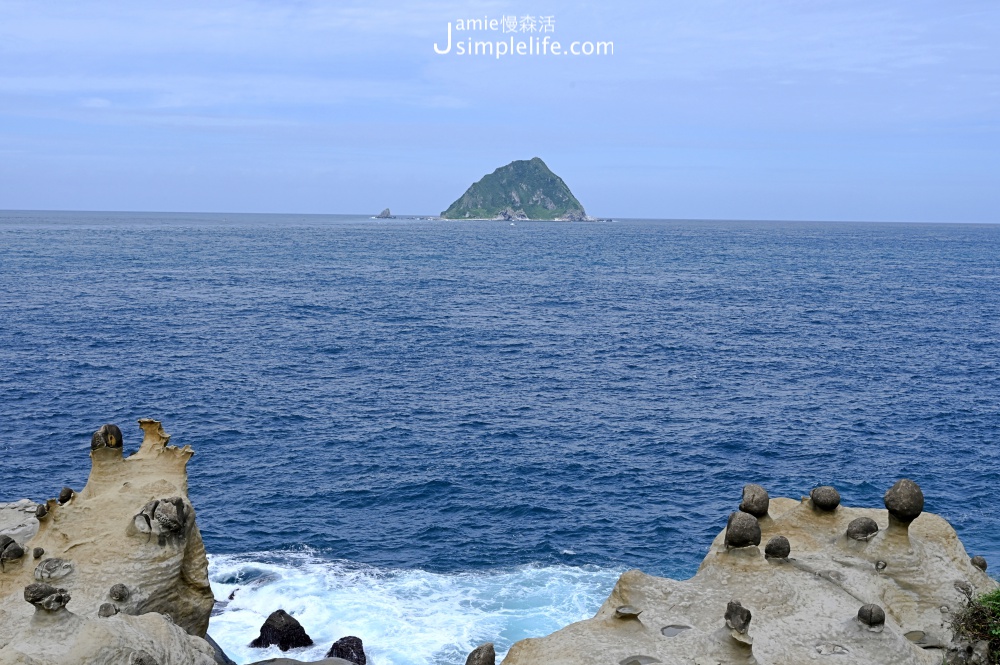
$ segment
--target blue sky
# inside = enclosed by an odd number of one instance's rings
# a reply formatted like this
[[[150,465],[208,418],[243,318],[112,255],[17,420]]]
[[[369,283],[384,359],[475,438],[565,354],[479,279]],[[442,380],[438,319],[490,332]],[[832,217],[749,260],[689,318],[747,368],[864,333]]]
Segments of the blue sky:
[[[480,176],[511,160],[540,156],[565,180],[591,214],[622,217],[938,221],[1000,221],[1000,2],[723,1],[590,3],[537,0],[406,2],[96,1],[0,2],[0,209],[54,209],[370,213],[388,206],[400,213],[439,213]],[[614,41],[612,56],[515,56],[500,58],[435,54],[450,21],[508,15],[553,16],[555,40]],[[477,39],[507,39],[510,35],[479,32]]]

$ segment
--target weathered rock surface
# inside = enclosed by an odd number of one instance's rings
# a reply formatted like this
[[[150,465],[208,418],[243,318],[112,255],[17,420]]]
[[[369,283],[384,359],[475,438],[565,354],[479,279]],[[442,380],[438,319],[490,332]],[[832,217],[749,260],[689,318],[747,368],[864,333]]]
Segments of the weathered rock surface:
[[[207,577],[207,562],[193,507],[188,503],[186,466],[193,449],[172,447],[158,421],[140,420],[145,437],[137,453],[124,458],[118,427],[104,425],[93,437],[91,453],[92,469],[86,486],[78,492],[63,491],[62,501],[48,500],[43,511],[30,501],[0,506],[0,531],[13,537],[24,551],[39,552],[41,559],[25,556],[4,562],[0,575],[0,665],[27,662],[27,654],[53,654],[51,659],[35,655],[42,663],[122,662],[100,654],[98,647],[102,638],[121,653],[146,652],[161,664],[201,662],[194,656],[181,656],[211,648],[202,640],[214,601]],[[40,581],[64,589],[73,598],[58,621],[40,618],[22,598],[26,587]],[[165,508],[154,512],[147,533],[135,528],[135,518],[152,501]],[[177,646],[183,641],[175,632],[197,636],[195,647]],[[117,612],[99,619],[102,606],[109,602]],[[175,655],[161,654],[168,645],[178,649]],[[87,658],[73,656],[76,643]],[[125,598],[119,585],[128,590]]]
[[[109,665],[152,663],[159,665],[215,665],[212,649],[205,641],[188,633],[161,614],[151,613],[135,616],[112,614],[97,618],[82,617],[72,612],[66,607],[73,599],[66,589],[38,582],[27,585],[22,591],[22,605],[28,608],[30,619],[0,650],[0,662],[4,665]],[[4,602],[14,602],[14,597],[8,597]]]
[[[354,665],[367,665],[367,658],[363,646],[362,640],[355,636],[347,636],[336,640],[327,653],[327,657],[338,657],[356,664]]]
[[[311,646],[313,642],[299,622],[293,617],[283,610],[279,609],[271,613],[267,618],[261,628],[259,636],[249,644],[254,648],[264,648],[274,645],[278,646],[281,651],[286,651],[293,648]]]
[[[833,511],[817,510],[813,499],[771,498],[767,517],[759,522],[763,538],[786,537],[792,553],[782,564],[766,558],[758,547],[727,547],[727,531],[720,532],[694,578],[682,581],[653,577],[636,570],[624,573],[596,615],[542,638],[523,640],[513,645],[502,665],[597,665],[639,663],[742,665],[750,661],[766,665],[833,662],[844,665],[940,665],[952,640],[951,617],[965,603],[965,591],[978,594],[997,588],[997,583],[973,564],[951,526],[939,516],[922,512],[908,527],[886,510],[839,506]],[[866,517],[878,527],[869,540],[855,540],[846,536],[850,522]],[[729,606],[734,598],[753,616],[743,635],[726,624],[742,627],[742,612]],[[643,611],[637,619],[624,621],[615,617],[616,608],[627,604]],[[879,633],[877,610],[858,610],[867,605],[878,605],[884,616]]]

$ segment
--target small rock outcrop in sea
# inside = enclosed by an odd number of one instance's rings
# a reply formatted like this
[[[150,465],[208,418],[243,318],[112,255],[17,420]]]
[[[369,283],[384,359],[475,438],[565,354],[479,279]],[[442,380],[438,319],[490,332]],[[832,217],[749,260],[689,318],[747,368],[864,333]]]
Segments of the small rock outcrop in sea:
[[[276,644],[281,651],[313,645],[313,641],[296,619],[283,610],[279,609],[271,613],[261,627],[259,636],[250,643],[250,647],[257,648],[265,648]]]
[[[683,581],[654,577],[635,570],[624,573],[596,615],[548,635],[514,643],[503,665],[583,665],[679,663],[711,663],[715,665],[830,663],[845,665],[932,665],[985,662],[971,659],[978,645],[956,642],[951,619],[970,597],[998,588],[997,583],[971,561],[951,526],[941,517],[921,511],[905,529],[888,509],[858,508],[837,504],[834,511],[819,507],[814,496],[798,500],[771,497],[766,519],[758,520],[742,510],[739,526],[731,516],[726,529],[719,533],[694,578]],[[919,503],[912,488],[906,490],[907,499],[896,504],[894,491],[889,500],[893,511],[907,519]],[[622,621],[615,617],[623,604],[643,609],[641,621]],[[751,546],[733,547],[754,542],[751,524],[757,525],[768,545],[763,552]],[[784,538],[796,555],[778,564],[774,555],[784,552]],[[850,530],[860,541],[844,536]]]
[[[362,640],[355,636],[346,636],[335,641],[327,653],[327,657],[334,657],[343,659],[359,665],[366,665],[367,659],[363,646]]]
[[[389,208],[385,208],[383,211],[376,216],[376,219],[393,219],[395,218],[391,213]]]
[[[493,643],[486,643],[479,646],[470,653],[465,661],[465,665],[496,665],[496,655]]]
[[[497,169],[476,182],[440,216],[446,219],[489,219],[509,221],[531,220],[584,221],[589,219],[580,203],[562,180],[550,170],[540,158],[536,157],[529,160],[517,160]]]
[[[0,506],[0,532],[17,540],[23,554],[16,559],[6,559],[3,554],[16,552],[8,544],[0,556],[0,665],[27,662],[56,665],[85,663],[119,665],[141,652],[161,663],[213,664],[213,650],[203,639],[214,600],[207,576],[207,559],[187,493],[186,465],[194,451],[168,445],[169,437],[156,420],[139,420],[144,436],[138,452],[124,458],[120,428],[111,424],[101,426],[91,438],[91,472],[85,487],[78,492],[65,487],[57,499],[39,505],[25,501]],[[54,606],[61,593],[72,598],[72,604],[43,621],[31,613],[29,605],[21,601],[29,587],[29,597],[36,599],[49,588],[56,590],[40,602]],[[148,533],[136,528],[136,515],[151,507]],[[12,512],[21,514],[20,523],[10,517]]]

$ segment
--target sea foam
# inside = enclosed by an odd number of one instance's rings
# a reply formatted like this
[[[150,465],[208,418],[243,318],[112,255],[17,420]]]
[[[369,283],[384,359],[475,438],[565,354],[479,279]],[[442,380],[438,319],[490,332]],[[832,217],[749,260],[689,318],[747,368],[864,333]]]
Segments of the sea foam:
[[[610,592],[621,571],[594,567],[548,566],[524,566],[505,570],[444,574],[415,570],[386,570],[342,560],[331,560],[312,550],[302,551],[210,556],[209,572],[217,604],[208,632],[239,665],[282,655],[303,660],[321,659],[335,640],[348,634],[362,638],[370,665],[461,665],[472,648],[488,640],[495,643],[499,661],[514,641],[545,635],[570,623],[592,616]],[[266,617],[280,607],[296,617],[314,640],[314,646],[282,653],[275,647],[253,650],[249,646]]]

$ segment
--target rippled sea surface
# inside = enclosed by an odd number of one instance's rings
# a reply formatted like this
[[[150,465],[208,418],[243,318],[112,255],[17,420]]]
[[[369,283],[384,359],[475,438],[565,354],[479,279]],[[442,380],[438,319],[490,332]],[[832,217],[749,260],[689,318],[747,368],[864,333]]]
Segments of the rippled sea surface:
[[[378,663],[462,662],[457,652],[509,629],[504,641],[546,632],[595,611],[619,571],[633,567],[674,578],[691,576],[748,481],[762,484],[774,495],[798,497],[817,484],[834,484],[849,505],[879,506],[885,489],[904,475],[923,485],[927,509],[949,518],[968,549],[1000,565],[1000,472],[1000,226],[652,221],[591,224],[450,222],[332,216],[4,212],[0,225],[0,500],[53,497],[63,485],[80,488],[87,478],[90,434],[105,421],[123,426],[128,451],[139,446],[138,417],[160,418],[177,445],[192,444],[191,493],[220,590],[250,584],[261,599],[288,584],[289,595],[321,567],[327,589],[368,589],[348,604],[356,610],[381,592],[400,617],[412,616],[404,601],[426,584],[426,600],[461,586],[465,605],[484,611],[480,634],[440,635],[422,651],[393,655],[387,641],[376,647]],[[551,600],[525,600],[526,613],[473,599],[479,582],[485,588],[552,589]],[[235,607],[213,620],[213,627],[238,623]],[[555,607],[572,587],[582,600],[572,607]]]

